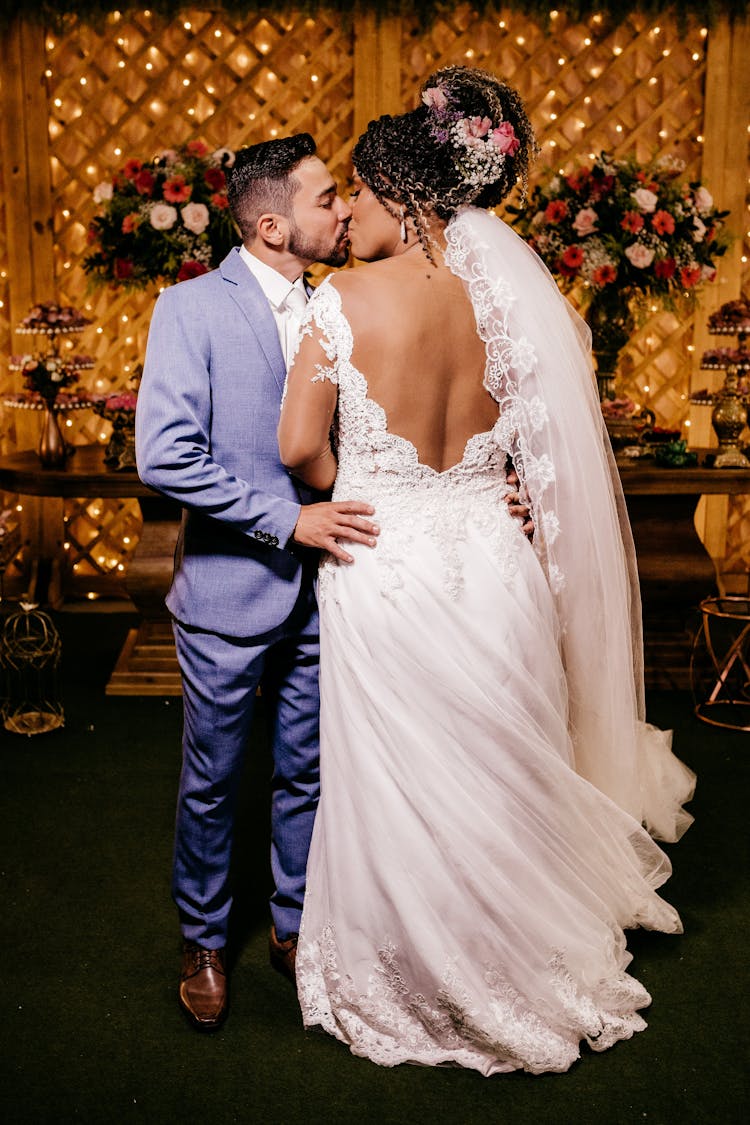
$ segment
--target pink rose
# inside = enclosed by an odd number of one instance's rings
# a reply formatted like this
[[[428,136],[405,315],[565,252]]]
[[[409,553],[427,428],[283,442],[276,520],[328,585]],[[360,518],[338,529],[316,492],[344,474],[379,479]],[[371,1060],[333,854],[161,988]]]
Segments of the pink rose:
[[[646,188],[638,188],[633,192],[633,196],[640,210],[645,213],[650,213],[654,211],[659,197],[653,192]]]
[[[150,212],[150,224],[157,230],[167,230],[172,228],[177,220],[177,210],[173,207],[167,204],[161,203],[157,203]]]
[[[503,121],[497,128],[493,130],[491,137],[494,147],[502,154],[507,154],[513,157],[520,147],[520,142],[517,137],[511,123]]]
[[[705,213],[709,211],[713,208],[714,202],[713,197],[705,187],[701,186],[696,191],[694,197],[695,205],[699,211]]]
[[[194,234],[199,235],[203,233],[208,225],[210,216],[208,209],[204,204],[196,203],[189,203],[181,209],[181,213],[183,224]]]
[[[634,267],[644,269],[650,266],[654,258],[654,250],[647,247],[640,243],[636,243],[624,249],[625,255]]]
[[[598,223],[598,216],[596,212],[593,208],[584,208],[579,211],[574,220],[572,225],[580,237],[583,237],[594,232]]]

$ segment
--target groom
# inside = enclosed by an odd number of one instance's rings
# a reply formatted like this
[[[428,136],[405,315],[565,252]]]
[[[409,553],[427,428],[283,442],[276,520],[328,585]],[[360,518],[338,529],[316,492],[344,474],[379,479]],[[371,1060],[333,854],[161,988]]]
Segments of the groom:
[[[227,1014],[228,994],[225,950],[231,902],[229,871],[237,791],[260,684],[271,724],[273,757],[271,862],[274,886],[270,943],[271,963],[292,978],[310,838],[318,797],[318,623],[314,587],[318,548],[350,561],[340,540],[375,544],[372,507],[362,502],[316,502],[312,494],[301,494],[280,463],[276,435],[282,391],[300,311],[307,298],[302,272],[315,261],[338,267],[347,261],[349,210],[307,133],[252,146],[238,152],[228,185],[229,204],[243,240],[213,272],[167,289],[156,300],[136,416],[137,469],[143,482],[180,503],[184,511],[168,598],[182,678],[184,711],[183,762],[179,786],[172,888],[184,937],[179,1001],[192,1022],[204,1031],[218,1028]]]

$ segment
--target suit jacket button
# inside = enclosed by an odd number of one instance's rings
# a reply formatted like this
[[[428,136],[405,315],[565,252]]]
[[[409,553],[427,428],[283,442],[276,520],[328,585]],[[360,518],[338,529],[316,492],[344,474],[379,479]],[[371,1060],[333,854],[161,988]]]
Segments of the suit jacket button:
[[[255,530],[253,534],[256,539],[261,539],[263,538],[263,534],[264,533],[259,530]]]

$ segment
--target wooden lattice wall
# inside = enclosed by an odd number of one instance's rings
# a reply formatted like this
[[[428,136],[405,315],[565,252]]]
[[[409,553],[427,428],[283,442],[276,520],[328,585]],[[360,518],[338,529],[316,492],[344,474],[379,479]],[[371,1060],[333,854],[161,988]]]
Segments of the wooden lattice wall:
[[[617,26],[596,15],[583,25],[555,16],[552,35],[527,18],[501,9],[480,19],[469,3],[459,5],[425,32],[414,22],[365,16],[344,25],[337,15],[268,14],[243,19],[192,9],[166,24],[145,12],[112,17],[98,31],[73,20],[63,35],[37,33],[22,25],[10,33],[9,53],[17,50],[29,88],[3,81],[3,119],[20,109],[26,124],[4,125],[4,148],[23,139],[28,175],[48,185],[53,228],[30,237],[31,260],[49,259],[20,278],[10,272],[9,231],[23,218],[33,233],[40,222],[32,207],[20,211],[8,172],[15,155],[6,152],[0,171],[5,183],[0,205],[0,346],[13,351],[9,328],[35,299],[54,299],[84,308],[95,323],[79,343],[98,360],[88,383],[96,391],[121,387],[142,357],[154,295],[101,290],[90,293],[82,266],[88,224],[96,212],[92,190],[131,157],[149,158],[156,151],[199,136],[212,147],[233,147],[292,131],[309,130],[317,137],[320,153],[343,185],[348,178],[351,141],[372,115],[414,105],[420,82],[437,66],[455,62],[481,65],[500,73],[523,93],[542,146],[542,164],[564,167],[598,149],[643,159],[666,152],[683,158],[687,177],[705,181],[721,205],[731,207],[739,238],[696,317],[680,318],[658,311],[636,333],[628,350],[623,391],[654,409],[661,424],[689,424],[687,401],[690,391],[706,383],[697,366],[706,312],[748,287],[746,228],[748,78],[736,64],[750,44],[748,29],[720,25],[710,35],[696,26],[681,38],[673,21],[632,16]],[[83,580],[125,568],[138,534],[136,504],[87,498],[67,504],[69,570]],[[740,504],[713,516],[714,553],[728,556],[724,566],[743,570],[750,540],[750,516]],[[72,419],[71,433],[77,443],[104,439],[107,427],[84,411]],[[0,449],[29,441],[28,431],[19,437],[15,419],[0,418]],[[25,98],[36,102],[36,112],[24,115]],[[50,284],[48,292],[32,288],[43,280]]]

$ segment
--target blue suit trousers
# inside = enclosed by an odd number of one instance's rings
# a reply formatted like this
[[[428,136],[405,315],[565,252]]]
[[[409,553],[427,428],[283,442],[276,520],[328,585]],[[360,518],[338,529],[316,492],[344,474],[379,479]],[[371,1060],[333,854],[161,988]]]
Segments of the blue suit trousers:
[[[183,758],[178,797],[172,889],[184,937],[210,949],[225,946],[232,898],[229,876],[237,795],[252,725],[257,690],[260,684],[270,723],[273,760],[271,826],[271,865],[274,887],[271,902],[272,919],[281,940],[299,931],[308,852],[319,795],[318,689],[319,637],[318,615],[312,582],[304,581],[292,615],[270,634],[245,640],[196,629],[175,620],[173,626],[182,676],[184,713]]]

